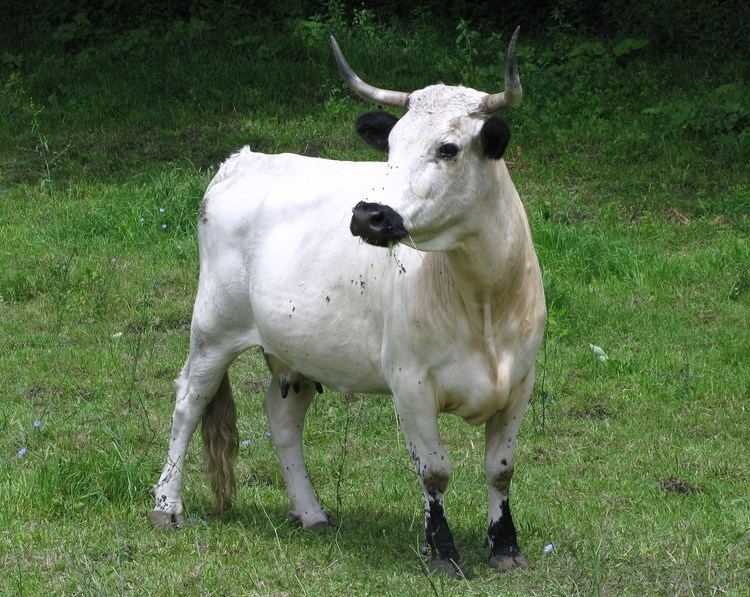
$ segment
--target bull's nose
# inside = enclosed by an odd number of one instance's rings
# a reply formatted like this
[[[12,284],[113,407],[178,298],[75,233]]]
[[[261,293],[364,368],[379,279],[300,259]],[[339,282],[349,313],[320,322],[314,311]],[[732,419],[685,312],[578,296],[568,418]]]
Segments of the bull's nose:
[[[378,246],[386,246],[391,243],[403,239],[407,234],[402,217],[396,211],[389,207],[381,204],[361,202],[354,207],[350,227],[351,234],[360,237],[367,243]]]

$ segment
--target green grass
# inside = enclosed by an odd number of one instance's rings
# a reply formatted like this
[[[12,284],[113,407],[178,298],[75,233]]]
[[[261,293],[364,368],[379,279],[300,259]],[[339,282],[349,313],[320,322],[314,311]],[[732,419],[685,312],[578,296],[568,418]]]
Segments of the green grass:
[[[626,64],[599,62],[585,68],[544,57],[556,48],[576,47],[576,40],[524,41],[525,105],[509,117],[515,133],[507,160],[530,217],[545,280],[550,318],[535,396],[520,434],[514,486],[514,515],[531,569],[501,576],[486,568],[483,431],[446,416],[440,424],[456,470],[445,501],[458,546],[476,577],[468,582],[426,577],[418,549],[422,532],[422,500],[388,398],[324,394],[312,406],[305,435],[308,466],[322,501],[341,524],[335,533],[310,536],[286,521],[286,493],[261,410],[266,368],[258,354],[248,352],[232,368],[241,437],[251,439],[238,462],[239,496],[232,512],[214,519],[198,441],[191,448],[184,497],[189,519],[182,531],[155,532],[147,525],[148,493],[162,466],[173,400],[172,384],[185,356],[197,272],[196,211],[213,166],[243,143],[268,152],[313,148],[326,158],[377,159],[355,139],[351,122],[367,106],[348,96],[322,43],[324,25],[291,25],[288,38],[253,29],[171,44],[152,40],[125,54],[114,45],[65,53],[28,53],[21,69],[1,71],[0,174],[0,375],[4,389],[0,421],[0,594],[93,593],[272,593],[681,594],[746,593],[750,584],[750,242],[750,189],[745,130],[714,130],[710,113],[694,109],[701,126],[679,126],[642,108],[676,104],[682,90],[710,98],[714,84],[697,59],[677,65],[667,57],[635,57]],[[440,79],[490,88],[499,80],[498,42],[473,37],[477,52],[462,55],[446,33],[422,25],[414,30],[338,30],[353,65],[376,84],[413,88]],[[734,61],[711,75],[726,84],[740,79],[748,65]],[[602,346],[610,361],[598,362],[588,345]],[[640,80],[636,97],[621,93]],[[397,51],[386,51],[393,39],[404,40]],[[665,72],[671,73],[669,88],[658,86]]]

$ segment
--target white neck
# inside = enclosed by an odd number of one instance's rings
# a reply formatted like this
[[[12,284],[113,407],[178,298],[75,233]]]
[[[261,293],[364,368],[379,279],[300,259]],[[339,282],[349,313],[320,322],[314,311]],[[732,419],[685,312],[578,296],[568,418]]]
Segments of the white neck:
[[[477,304],[492,303],[504,300],[505,296],[520,284],[526,263],[529,240],[528,226],[524,211],[504,163],[499,161],[496,170],[498,185],[485,195],[476,199],[472,213],[468,214],[467,220],[469,232],[462,238],[456,248],[445,253],[453,278],[465,302]]]
[[[496,330],[502,327],[504,322],[526,308],[526,301],[521,299],[524,295],[530,263],[534,257],[526,215],[503,162],[497,168],[499,186],[483,197],[476,199],[474,212],[468,216],[472,232],[466,235],[455,249],[442,253],[430,253],[434,267],[433,283],[444,291],[447,283],[459,294],[471,328],[484,345],[492,370],[497,372],[498,359]]]

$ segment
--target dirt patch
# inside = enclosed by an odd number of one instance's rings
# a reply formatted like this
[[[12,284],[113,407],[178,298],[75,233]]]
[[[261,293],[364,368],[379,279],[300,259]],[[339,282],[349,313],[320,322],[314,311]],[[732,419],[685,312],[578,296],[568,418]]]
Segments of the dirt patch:
[[[689,223],[690,221],[689,217],[677,208],[674,207],[669,209],[666,213],[666,218],[670,221],[675,224],[684,225]]]
[[[577,409],[569,411],[569,416],[580,419],[599,420],[605,420],[610,418],[613,416],[611,411],[601,404],[593,404]]]
[[[663,479],[659,480],[658,485],[661,490],[667,493],[687,494],[700,493],[704,492],[701,488],[681,479],[673,477]]]
[[[714,224],[721,227],[726,227],[731,226],[732,222],[730,218],[728,216],[724,215],[718,215],[713,221]]]
[[[591,215],[579,210],[571,210],[573,211],[557,213],[552,216],[553,220],[559,223],[569,225],[580,223],[589,220]]]
[[[66,394],[66,390],[57,386],[52,386],[39,383],[35,383],[20,392],[21,397],[35,407],[40,407],[48,405],[53,400],[63,398]]]

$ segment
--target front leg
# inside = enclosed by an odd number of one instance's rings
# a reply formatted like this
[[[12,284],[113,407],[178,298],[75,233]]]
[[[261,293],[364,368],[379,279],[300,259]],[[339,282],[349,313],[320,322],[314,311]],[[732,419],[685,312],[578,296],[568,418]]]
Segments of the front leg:
[[[494,568],[504,571],[528,567],[528,562],[518,546],[517,537],[511,514],[509,496],[510,486],[513,473],[513,461],[518,430],[533,388],[534,374],[533,369],[511,392],[507,407],[490,418],[485,424],[485,471],[489,494],[489,520],[487,536],[491,551],[489,565]]]
[[[465,577],[461,559],[454,544],[454,540],[445,515],[443,497],[448,485],[452,468],[451,461],[440,441],[437,423],[436,399],[428,391],[415,391],[406,393],[394,392],[401,429],[417,474],[421,482],[425,503],[425,544],[423,552],[432,554],[430,565],[431,571],[439,571],[455,577]]]

